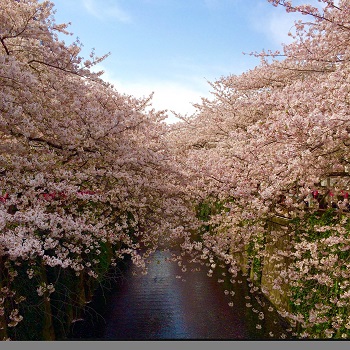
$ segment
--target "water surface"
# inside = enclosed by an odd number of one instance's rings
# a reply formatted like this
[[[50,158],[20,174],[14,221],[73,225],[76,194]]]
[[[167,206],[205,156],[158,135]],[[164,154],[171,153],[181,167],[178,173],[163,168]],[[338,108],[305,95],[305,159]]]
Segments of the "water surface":
[[[237,278],[241,283],[230,284],[227,270],[223,267],[211,277],[207,277],[208,267],[197,263],[186,263],[187,270],[183,272],[183,266],[179,266],[177,262],[167,260],[172,255],[168,252],[157,251],[150,258],[148,268],[148,274],[142,275],[138,269],[132,265],[126,270],[125,276],[106,299],[106,305],[99,320],[87,317],[86,321],[74,327],[72,337],[76,339],[123,340],[144,340],[207,339],[216,340],[227,339],[231,340],[246,339],[273,339],[288,336],[287,326],[275,311],[268,311],[269,303],[260,295],[258,304],[255,299],[248,291],[247,281],[242,278]],[[101,300],[94,303],[97,307]]]

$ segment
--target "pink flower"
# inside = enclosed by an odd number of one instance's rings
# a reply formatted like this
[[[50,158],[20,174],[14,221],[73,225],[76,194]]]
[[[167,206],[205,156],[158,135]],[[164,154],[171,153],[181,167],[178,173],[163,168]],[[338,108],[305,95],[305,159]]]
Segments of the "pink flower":
[[[4,196],[0,196],[0,202],[5,203],[8,198],[9,200],[9,195],[7,192]]]

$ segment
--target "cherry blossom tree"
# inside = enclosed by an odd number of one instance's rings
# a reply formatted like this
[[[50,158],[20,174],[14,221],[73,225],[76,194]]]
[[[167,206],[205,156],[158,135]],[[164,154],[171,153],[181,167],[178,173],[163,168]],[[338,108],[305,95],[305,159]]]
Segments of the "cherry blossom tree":
[[[93,280],[99,281],[110,265],[128,256],[144,270],[146,257],[157,248],[160,237],[163,241],[173,234],[178,237],[190,227],[194,219],[188,196],[181,187],[188,181],[180,168],[173,164],[172,155],[168,152],[164,138],[167,129],[164,112],[146,111],[151,98],[139,99],[118,93],[113,87],[101,79],[102,72],[94,73],[90,69],[106,57],[97,58],[92,51],[89,61],[80,57],[80,44],[77,40],[68,46],[60,37],[68,34],[66,24],[58,25],[54,19],[53,2],[25,0],[15,1],[1,0],[0,28],[0,134],[1,140],[0,165],[1,169],[0,186],[2,193],[0,208],[1,226],[0,248],[1,338],[16,337],[16,326],[23,318],[24,309],[33,301],[27,300],[24,285],[37,291],[34,298],[43,310],[43,339],[55,338],[53,323],[54,308],[60,307],[54,301],[56,293],[65,293],[69,309],[74,301],[79,308],[89,296],[83,291],[90,288]],[[76,289],[68,292],[64,284],[72,278],[82,282]],[[67,325],[77,317],[74,312]]]
[[[199,174],[192,193],[198,192],[198,197],[211,202],[212,208],[221,203],[221,210],[212,210],[206,223],[211,231],[203,233],[204,245],[211,251],[215,250],[231,264],[233,270],[249,271],[256,284],[261,283],[259,273],[254,273],[254,268],[263,269],[264,263],[273,262],[280,276],[271,275],[269,283],[276,290],[288,295],[290,303],[278,306],[284,316],[288,317],[292,324],[301,326],[300,335],[312,337],[348,337],[348,311],[344,308],[348,295],[346,291],[349,276],[346,272],[348,255],[347,204],[349,147],[349,103],[348,99],[349,53],[349,4],[345,1],[334,2],[324,0],[319,8],[311,5],[293,5],[291,1],[269,1],[276,6],[284,6],[288,12],[298,12],[306,16],[306,20],[296,22],[292,43],[283,47],[283,52],[270,52],[254,53],[262,60],[259,66],[239,76],[224,77],[212,84],[213,100],[203,99],[195,116],[175,125],[169,136],[178,149],[178,159],[190,172]],[[270,223],[277,217],[284,217],[288,225],[276,231]],[[328,206],[338,207],[337,216],[320,213]],[[310,300],[327,300],[327,306],[318,310]],[[277,304],[273,294],[265,288],[264,292]],[[302,298],[308,307],[300,307]],[[272,250],[282,242],[282,248]],[[234,259],[229,260],[228,251]]]
[[[300,12],[307,20],[296,22],[292,43],[283,47],[283,52],[254,53],[261,59],[261,65],[241,75],[224,77],[211,84],[213,99],[203,99],[196,115],[171,126],[164,124],[165,113],[147,109],[152,98],[139,99],[119,93],[90,69],[107,57],[96,57],[93,51],[87,61],[80,56],[80,42],[69,45],[59,38],[68,34],[66,25],[56,25],[52,2],[32,0],[0,0],[0,148],[0,225],[0,311],[1,339],[14,338],[25,326],[26,309],[35,307],[43,326],[41,338],[52,339],[65,333],[55,334],[55,319],[66,314],[65,327],[80,316],[77,312],[91,296],[96,285],[111,266],[127,256],[145,271],[147,257],[158,247],[180,246],[183,250],[173,258],[180,260],[186,252],[196,261],[207,261],[210,277],[218,259],[227,264],[234,284],[238,277],[247,277],[251,293],[261,303],[258,287],[270,298],[295,329],[295,335],[306,337],[348,337],[349,267],[348,170],[349,160],[349,4],[345,1],[321,0],[321,6],[295,5],[290,1],[269,1],[276,6],[284,6],[288,12]],[[263,273],[271,263],[275,271],[263,279]],[[282,218],[286,224],[276,230],[276,218]],[[57,303],[56,295],[66,302]],[[280,295],[289,297],[287,302]]]

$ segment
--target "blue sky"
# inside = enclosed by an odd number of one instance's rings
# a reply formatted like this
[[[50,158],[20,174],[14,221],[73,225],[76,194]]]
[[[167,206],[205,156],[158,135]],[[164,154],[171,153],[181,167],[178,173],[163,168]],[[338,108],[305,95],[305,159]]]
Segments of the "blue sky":
[[[201,97],[210,97],[210,87],[207,81],[213,81],[229,74],[239,74],[259,64],[259,60],[241,53],[281,48],[281,43],[290,40],[287,34],[296,18],[294,14],[286,14],[283,9],[274,7],[265,0],[52,0],[55,4],[57,22],[71,22],[69,29],[73,34],[73,38],[79,37],[84,46],[82,55],[87,58],[93,47],[98,55],[112,53],[99,67],[105,71],[104,79],[114,84],[118,91],[139,97],[147,96],[154,91],[153,106],[157,109],[166,109],[189,115],[195,111],[191,103],[199,102]],[[66,38],[67,43],[72,39]]]

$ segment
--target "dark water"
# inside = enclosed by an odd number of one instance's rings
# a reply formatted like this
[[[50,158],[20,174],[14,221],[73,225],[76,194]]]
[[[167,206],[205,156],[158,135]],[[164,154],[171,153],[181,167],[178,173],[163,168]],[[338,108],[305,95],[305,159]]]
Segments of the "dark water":
[[[157,251],[150,259],[147,276],[140,274],[137,268],[131,265],[126,271],[125,276],[103,303],[100,295],[94,305],[104,318],[87,316],[85,321],[74,325],[71,339],[121,340],[194,339],[228,339],[232,340],[245,339],[274,339],[284,337],[291,338],[286,330],[287,326],[281,319],[275,311],[268,311],[269,303],[260,295],[258,301],[248,292],[247,282],[239,278],[242,283],[231,284],[225,268],[220,269],[211,278],[207,276],[208,267],[195,263],[187,265],[187,271],[183,272],[176,262],[166,260],[171,256],[169,252]],[[262,320],[261,311],[265,314]],[[247,302],[253,306],[247,307]]]

